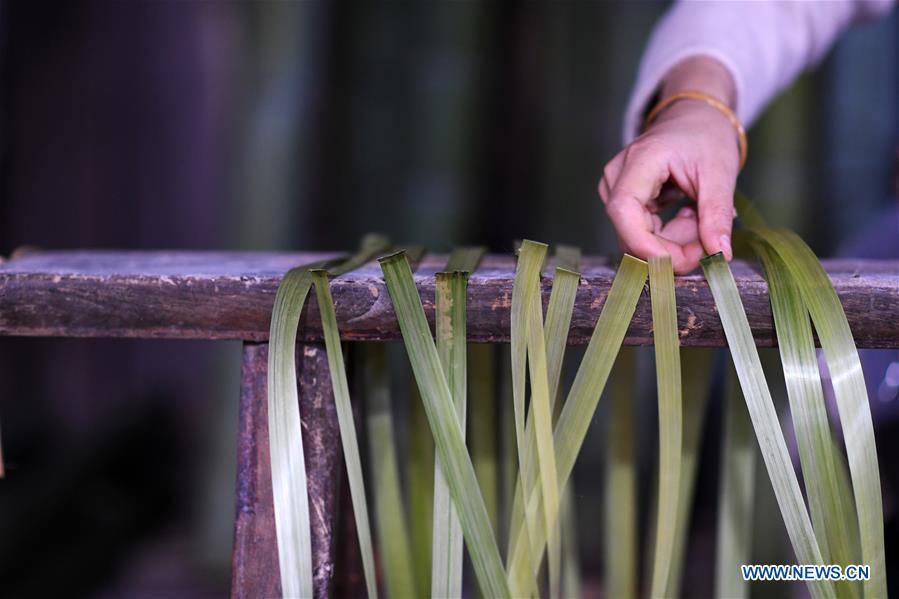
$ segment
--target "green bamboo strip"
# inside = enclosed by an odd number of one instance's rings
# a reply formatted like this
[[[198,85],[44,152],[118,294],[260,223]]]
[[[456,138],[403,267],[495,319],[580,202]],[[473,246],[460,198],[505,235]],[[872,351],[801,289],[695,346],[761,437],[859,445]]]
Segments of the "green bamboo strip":
[[[752,425],[733,365],[728,358],[724,411],[724,428],[721,453],[717,526],[715,596],[720,598],[743,599],[749,596],[749,582],[743,579],[740,566],[751,563],[750,555],[753,535],[755,473],[757,452],[753,438]]]
[[[512,362],[512,387],[519,476],[525,484],[517,485],[525,509],[523,522],[526,538],[536,540],[539,514],[536,505],[528,506],[525,490],[531,488],[531,484],[539,475],[539,464],[532,470],[528,463],[537,459],[529,449],[528,440],[534,436],[526,434],[526,385],[531,299],[535,292],[534,286],[528,283],[534,279],[539,280],[547,249],[547,245],[524,240],[518,250],[518,259],[513,286],[511,310],[510,339]],[[513,590],[517,595],[528,594],[535,584],[542,557],[542,544],[533,543],[528,554],[533,579],[528,587]],[[514,528],[517,523],[513,520],[509,525]],[[539,299],[539,282],[537,292]]]
[[[546,257],[546,245],[525,240],[519,250],[519,262],[513,287],[512,306],[513,317],[512,328],[513,356],[518,359],[512,364],[518,377],[513,377],[513,390],[518,389],[516,408],[524,412],[524,374],[526,366],[530,374],[531,394],[531,411],[525,418],[529,426],[524,426],[524,438],[519,444],[520,472],[529,472],[528,465],[533,449],[536,448],[536,476],[539,480],[545,498],[543,514],[544,537],[549,540],[548,566],[551,596],[557,596],[561,588],[561,540],[557,523],[560,502],[552,437],[552,416],[546,358],[546,339],[544,333],[540,281],[540,272]],[[537,519],[539,515],[536,503],[526,510],[526,525],[532,533],[538,526]],[[543,544],[533,547],[530,557],[533,576],[538,576]],[[556,312],[564,308],[562,302],[557,302]],[[557,336],[565,335],[565,331],[556,331]],[[561,365],[561,351],[557,356]],[[520,353],[516,356],[515,347]]]
[[[435,461],[433,440],[428,427],[427,418],[414,380],[410,377],[410,385],[408,391],[408,415],[409,451],[407,457],[407,493],[410,510],[410,534],[413,547],[413,558],[416,588],[425,590],[431,587],[431,557],[432,543],[434,468]],[[404,249],[414,272],[424,255],[424,247],[407,245]]]
[[[311,596],[313,589],[312,579],[311,542],[307,485],[296,379],[295,347],[299,318],[312,283],[310,270],[332,266],[336,272],[347,272],[365,263],[378,253],[390,247],[387,239],[379,235],[367,235],[362,241],[356,254],[350,257],[318,262],[292,269],[285,274],[275,296],[270,329],[267,382],[268,416],[274,509],[282,592],[287,596]]]
[[[366,400],[366,415],[370,455],[373,477],[375,521],[387,594],[392,597],[415,597],[420,596],[416,589],[409,528],[405,514],[396,451],[394,443],[396,436],[392,417],[390,390],[387,376],[386,347],[379,343],[365,343],[364,348],[364,357]]]
[[[681,480],[673,549],[667,589],[673,595],[679,595],[689,528],[689,524],[695,489],[695,485],[705,418],[708,402],[708,389],[709,375],[713,370],[712,365],[714,351],[708,348],[682,348],[683,400],[683,440],[681,454]]]
[[[558,413],[556,401],[564,356],[577,289],[580,279],[580,273],[557,266],[547,310],[545,334],[547,373],[550,413]],[[560,567],[562,546],[560,539],[551,537],[549,566],[550,580],[550,593],[553,597],[560,591],[561,585]],[[532,456],[536,449],[536,432],[534,422],[535,411],[531,410],[527,416],[525,428],[525,446],[524,455]],[[580,251],[576,248],[568,246],[561,246],[557,250],[557,262],[576,269],[580,259]],[[538,576],[540,559],[541,547],[533,546],[531,561],[534,576]],[[538,298],[532,316],[536,327],[542,327],[542,322],[536,322],[542,315],[542,308]],[[545,248],[541,247],[537,251],[540,255],[529,257],[542,265],[545,260]],[[526,521],[533,524],[536,512],[536,504],[526,512]],[[526,253],[534,250],[534,242],[526,241],[521,246]],[[533,297],[539,298],[539,280],[531,282],[534,286]],[[546,477],[545,483],[552,479],[551,475]],[[527,284],[519,279],[519,285]],[[547,438],[546,443],[550,443],[552,438]],[[532,341],[539,342],[539,336]],[[561,531],[557,528],[554,535]]]
[[[545,335],[547,360],[547,373],[551,410],[557,415],[561,404],[556,401],[564,356],[577,289],[581,275],[573,270],[567,270],[557,266],[547,310]],[[557,251],[557,261],[577,269],[581,251],[569,246],[561,246]],[[525,430],[525,455],[532,456],[536,450],[533,412],[527,415]],[[527,522],[533,522],[536,506],[532,506],[527,513]],[[536,577],[539,568],[539,558],[531,563]],[[542,552],[541,548],[534,546],[531,552],[538,556]]]
[[[657,508],[657,522],[651,593],[653,597],[668,596],[669,567],[673,557],[680,488],[683,418],[681,392],[680,346],[678,337],[676,305],[673,270],[670,256],[662,256],[649,259],[649,273],[653,320],[653,333],[656,359],[657,389],[659,401],[659,498]]]
[[[822,564],[822,557],[789,455],[745,313],[731,271],[721,253],[703,259],[701,263],[712,292],[730,348],[752,422],[793,548],[801,564]],[[834,589],[830,582],[816,581],[808,585],[814,597],[833,597]]]
[[[445,272],[437,273],[435,282],[436,334],[437,349],[448,381],[460,424],[464,432],[466,423],[467,343],[466,310],[468,273],[475,270],[485,250],[480,247],[456,248],[450,255]],[[434,507],[433,514],[431,592],[433,597],[459,597],[462,592],[463,558],[463,534],[441,469],[439,456],[435,456],[434,481]]]
[[[548,379],[549,383],[549,394],[551,405],[555,407],[558,395],[558,390],[571,319],[578,286],[580,281],[580,274],[575,270],[556,267],[553,284],[547,309],[545,331]]]
[[[568,480],[604,387],[635,310],[638,298],[643,290],[647,275],[647,263],[625,254],[599,317],[598,321],[555,428],[554,434],[559,488],[563,488]],[[523,534],[521,523],[526,504],[518,498],[522,495],[516,490],[512,512],[512,543],[508,571],[513,592],[520,596],[516,589],[526,588],[532,576],[528,566],[530,540]],[[532,485],[528,491],[529,501],[540,502],[539,490]],[[536,545],[542,547],[546,539],[539,529],[536,533]]]
[[[850,476],[846,460],[835,441],[831,446],[832,455],[835,463],[838,482],[840,511],[841,517],[847,523],[850,553],[853,557],[853,563],[860,563],[862,553],[858,525],[855,509],[855,501],[853,496]]]
[[[524,296],[530,305],[528,318],[527,339],[528,368],[531,389],[530,410],[533,417],[537,454],[538,475],[541,485],[543,504],[544,530],[548,543],[549,592],[551,597],[558,597],[561,591],[561,541],[558,519],[560,507],[560,492],[563,487],[559,485],[553,441],[553,423],[546,355],[547,343],[544,329],[539,270],[537,274],[522,282],[531,288]],[[534,242],[525,241],[520,252],[520,261],[526,261],[531,254],[528,249]],[[534,258],[540,258],[540,252],[534,252]],[[543,259],[546,254],[543,247]]]
[[[652,476],[649,481],[650,485],[649,502],[646,507],[647,518],[646,529],[644,536],[645,540],[643,552],[643,563],[647,565],[643,569],[643,574],[641,582],[642,588],[651,589],[652,577],[654,573],[653,568],[647,566],[654,563],[654,559],[656,547],[655,539],[657,535],[658,522],[659,476]]]
[[[496,381],[495,377],[496,363],[496,347],[492,344],[478,343],[468,345],[469,369],[470,373],[469,386],[470,397],[469,446],[476,475],[494,531],[498,536],[499,475],[500,471],[498,458]]]
[[[458,421],[449,386],[427,323],[419,294],[414,282],[409,264],[403,253],[381,258],[381,265],[407,351],[421,394],[437,451],[464,534],[476,575],[483,593],[490,597],[506,597],[510,595],[497,545],[491,533],[490,522],[465,445],[463,433]]]
[[[825,562],[845,565],[855,563],[851,556],[849,527],[842,514],[839,481],[833,448],[833,444],[820,377],[809,315],[796,284],[782,259],[764,243],[754,241],[750,244],[762,263],[768,284],[778,343],[803,474],[812,520]],[[839,596],[858,596],[858,583],[847,581],[836,582]]]
[[[466,354],[466,306],[467,274],[462,272],[436,273],[435,301],[436,339],[437,349],[453,401],[459,425],[463,431],[465,427],[467,367]],[[435,460],[432,552],[431,597],[462,597],[463,535],[442,470],[440,457],[436,455]]]
[[[620,348],[636,307],[637,301],[643,290],[647,274],[647,263],[625,254],[610,289],[580,366],[568,394],[554,434],[557,450],[560,481],[566,481],[570,474],[611,369]]]
[[[846,461],[831,437],[828,447],[832,457],[824,459],[825,463],[833,463],[838,499],[840,516],[836,519],[836,527],[846,527],[844,532],[838,535],[841,543],[848,539],[849,553],[853,564],[861,560],[861,552],[857,518],[855,510],[855,501],[852,494],[850,481]],[[751,227],[749,231],[740,231],[735,237],[735,241],[748,245],[753,244],[758,247],[757,230],[765,229],[766,223],[759,213],[744,195],[735,193],[735,206],[739,212],[743,226]],[[804,369],[809,380],[814,379],[817,387],[820,382],[816,363],[814,366],[814,374],[812,368]],[[785,366],[785,373],[788,379],[793,369]],[[826,518],[827,522],[825,528],[834,529],[830,522],[831,518]],[[816,520],[815,529],[821,529]],[[813,492],[809,491],[809,496],[813,497]],[[813,521],[815,511],[813,502]],[[826,421],[826,410],[824,416]]]
[[[637,479],[634,440],[633,390],[636,379],[636,357],[634,348],[623,347],[619,353],[615,367],[611,375],[611,385],[608,396],[609,408],[607,435],[607,457],[604,494],[605,498],[604,542],[606,595],[611,599],[630,599],[637,596]]]
[[[346,465],[357,532],[368,595],[371,599],[377,597],[377,584],[366,496],[360,456],[347,379],[333,299],[331,295],[328,273],[323,270],[313,270],[312,275],[315,286],[328,359],[331,381],[336,407],[344,457]]]
[[[561,412],[561,402],[557,401],[563,361],[580,275],[578,271],[581,254],[578,248],[570,246],[558,246],[555,251],[556,268],[546,316],[547,367],[549,384],[549,395],[554,418]],[[564,596],[577,597],[582,596],[579,564],[576,505],[574,499],[573,480],[565,486],[562,494],[560,518],[562,575],[562,589]]]
[[[547,311],[545,332],[547,363],[547,375],[551,410],[558,413],[556,401],[564,356],[577,289],[580,279],[580,274],[576,272],[580,258],[580,250],[570,246],[559,246],[556,251],[557,265]],[[527,415],[525,430],[525,446],[524,455],[530,456],[534,453],[535,433],[532,412]],[[531,564],[536,575],[539,565],[539,559]],[[541,265],[545,259],[545,249],[540,259]],[[534,546],[534,553],[539,555],[540,549]],[[532,522],[534,518],[529,516],[528,522]],[[519,384],[523,385],[523,381],[519,378]],[[528,245],[535,242],[523,242]],[[532,509],[528,515],[535,513]]]
[[[507,546],[506,559],[508,559],[512,540],[512,512],[516,497],[516,481],[518,477],[517,458],[516,451],[517,447],[512,393],[511,358],[510,346],[506,344],[500,347],[500,407],[499,414],[500,418],[501,446],[500,450],[502,469],[502,497],[503,515],[498,519],[502,526],[502,538]]]
[[[268,361],[267,390],[269,437],[274,509],[282,591],[288,597],[311,596],[313,591],[310,522],[305,465],[295,367],[295,351],[297,328],[301,312],[312,283],[310,268],[317,268],[326,264],[322,262],[292,269],[285,274],[276,294],[271,322]]]
[[[865,597],[884,597],[888,595],[886,586],[882,499],[873,424],[860,360],[842,306],[826,272],[806,244],[793,232],[758,228],[751,231],[776,251],[798,285],[819,337],[832,379],[844,436],[855,499],[862,551],[862,561],[870,566],[871,579],[862,583]]]
[[[565,350],[578,286],[580,282],[580,267],[581,253],[579,247],[560,245],[555,249],[556,267],[546,317],[547,359],[551,401],[555,404],[558,394],[558,390]]]
[[[407,494],[410,511],[410,525],[416,585],[418,589],[430,589],[433,516],[433,498],[435,454],[434,443],[421,398],[414,380],[410,380],[409,392],[408,421],[409,450],[406,459],[407,483],[408,487]]]
[[[296,329],[301,311],[312,282],[308,268],[290,270],[284,277],[276,295],[271,324],[268,375],[269,430],[275,518],[282,591],[288,597],[312,595],[311,539],[306,475],[295,372],[295,348]]]

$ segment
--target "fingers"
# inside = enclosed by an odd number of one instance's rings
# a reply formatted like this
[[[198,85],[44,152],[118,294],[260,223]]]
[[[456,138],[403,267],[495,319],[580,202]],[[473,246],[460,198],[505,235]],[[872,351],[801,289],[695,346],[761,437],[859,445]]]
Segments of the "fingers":
[[[699,230],[699,237],[706,252],[711,255],[720,251],[724,254],[727,260],[731,260],[733,256],[731,242],[734,214],[733,199],[736,177],[729,174],[727,169],[709,169],[709,180],[703,181],[698,190]]]
[[[654,256],[660,256],[667,253],[665,247],[654,234],[656,226],[650,214],[638,200],[630,196],[621,196],[607,203],[607,212],[617,232],[624,250],[638,257],[645,259]]]
[[[672,261],[672,266],[675,274],[688,274],[697,268],[704,252],[700,243],[696,241],[683,245],[667,240],[663,238],[659,238],[660,242],[670,256]]]
[[[682,207],[677,215],[664,226],[657,235],[664,241],[673,242],[674,246],[668,246],[672,254],[672,263],[676,274],[686,274],[696,269],[704,252],[698,236],[698,220],[695,210],[689,206]]]
[[[623,249],[632,254],[645,259],[666,254],[671,256],[673,269],[678,274],[685,274],[697,269],[704,250],[698,240],[698,222],[695,212],[689,208],[682,209],[674,219],[663,226],[659,216],[648,212],[646,208],[631,198],[623,198],[608,204],[609,215],[618,230]]]
[[[599,184],[599,194],[604,204],[608,203],[611,197],[611,189],[617,181],[622,168],[623,160],[622,154],[618,154],[605,166],[602,177]]]
[[[698,219],[695,209],[691,206],[684,206],[678,212],[675,217],[663,226],[658,234],[661,237],[682,245],[694,242],[698,242],[699,238],[698,225]]]
[[[695,211],[688,207],[681,210],[673,220],[664,226],[659,216],[655,213],[659,205],[658,199],[663,186],[669,179],[669,169],[664,157],[658,153],[652,153],[629,151],[625,164],[624,153],[620,154],[607,165],[599,185],[599,193],[606,206],[607,212],[619,236],[620,244],[623,250],[644,259],[667,254],[671,256],[674,270],[680,275],[696,269],[703,252],[702,247],[698,240],[698,222]]]
[[[603,179],[600,185],[600,193],[606,204],[607,212],[626,250],[643,259],[667,253],[664,245],[655,234],[661,223],[651,212],[648,206],[658,195],[661,188],[669,176],[666,160],[657,153],[634,151],[632,147],[617,157],[606,167]]]
[[[670,253],[676,273],[683,273],[695,270],[702,255],[722,252],[729,261],[733,256],[731,237],[734,213],[733,201],[737,164],[730,165],[727,160],[708,159],[712,155],[704,151],[697,163],[676,153],[672,155],[670,148],[680,146],[642,137],[615,157],[605,168],[599,187],[599,192],[624,250],[644,259]],[[682,209],[672,221],[664,225],[655,213],[682,189],[697,200],[697,213],[689,208]]]

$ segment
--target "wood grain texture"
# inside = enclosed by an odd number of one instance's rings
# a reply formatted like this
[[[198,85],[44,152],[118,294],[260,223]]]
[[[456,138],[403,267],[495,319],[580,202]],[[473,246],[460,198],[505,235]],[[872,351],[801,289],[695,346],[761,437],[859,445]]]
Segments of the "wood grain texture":
[[[277,285],[286,269],[334,254],[305,253],[151,252],[32,252],[0,265],[0,335],[34,336],[180,338],[266,340],[270,315]],[[826,260],[824,265],[833,280],[859,347],[899,348],[899,261]],[[341,335],[346,340],[398,340],[399,330],[377,262],[331,281]],[[514,267],[512,255],[487,256],[470,279],[468,305],[469,336],[472,341],[506,342],[509,338],[509,317]],[[723,346],[725,340],[709,288],[700,273],[676,278],[680,338],[684,346]],[[587,343],[615,273],[606,258],[585,257],[569,337],[570,344]],[[757,265],[737,261],[732,266],[757,344],[771,347],[776,343],[766,285]],[[429,320],[433,322],[434,273],[445,267],[446,256],[428,255],[421,263],[415,276]],[[637,346],[651,342],[651,311],[647,292],[639,302],[625,342]],[[299,340],[321,341],[321,329],[314,297],[300,323]],[[548,300],[550,280],[544,277],[544,301]]]
[[[235,531],[232,565],[232,598],[281,597],[280,574],[275,526],[270,462],[267,408],[267,344],[246,343],[242,362]],[[325,347],[318,344],[299,344],[297,348],[297,372],[308,484],[312,541],[314,593],[317,598],[328,598],[334,574],[337,519],[339,514],[340,483],[343,467],[338,424],[331,386]]]

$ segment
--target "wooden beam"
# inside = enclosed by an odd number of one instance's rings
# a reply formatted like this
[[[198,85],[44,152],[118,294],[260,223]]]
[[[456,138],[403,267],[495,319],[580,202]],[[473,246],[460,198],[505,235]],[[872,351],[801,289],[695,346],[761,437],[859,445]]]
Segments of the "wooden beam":
[[[32,336],[178,338],[266,340],[274,294],[283,273],[290,267],[331,255],[305,253],[117,252],[34,252],[0,264],[0,335]],[[899,348],[899,261],[824,260],[842,302],[859,347]],[[342,337],[347,340],[397,340],[399,331],[379,267],[375,262],[331,282]],[[514,262],[510,255],[487,256],[469,284],[468,322],[471,341],[507,342]],[[676,288],[681,339],[684,346],[721,346],[726,343],[709,289],[701,273],[677,278]],[[574,312],[569,343],[587,343],[615,272],[605,258],[586,257]],[[732,266],[758,345],[773,346],[775,341],[766,285],[756,265],[737,261]],[[434,273],[445,266],[445,257],[430,255],[421,262],[415,277],[429,318],[433,318]],[[643,294],[625,342],[632,345],[651,343],[652,325],[648,294]],[[314,342],[322,340],[315,298],[310,296],[310,305],[300,325],[299,340]],[[544,279],[544,301],[548,298],[550,279]]]
[[[234,544],[232,560],[232,598],[281,597],[280,571],[274,517],[267,411],[267,368],[268,344],[244,343],[241,381],[238,463]],[[325,347],[318,344],[299,344],[297,348],[297,374],[311,517],[314,592],[316,598],[327,598],[330,594],[335,571],[337,528],[343,460],[335,405],[333,399]]]

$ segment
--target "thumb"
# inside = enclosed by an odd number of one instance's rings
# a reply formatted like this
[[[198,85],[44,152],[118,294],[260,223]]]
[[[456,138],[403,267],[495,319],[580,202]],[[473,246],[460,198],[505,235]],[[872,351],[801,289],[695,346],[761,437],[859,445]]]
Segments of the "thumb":
[[[699,189],[698,199],[699,229],[700,240],[707,254],[723,253],[729,261],[733,256],[731,241],[734,215],[733,198],[735,181],[723,178]]]

